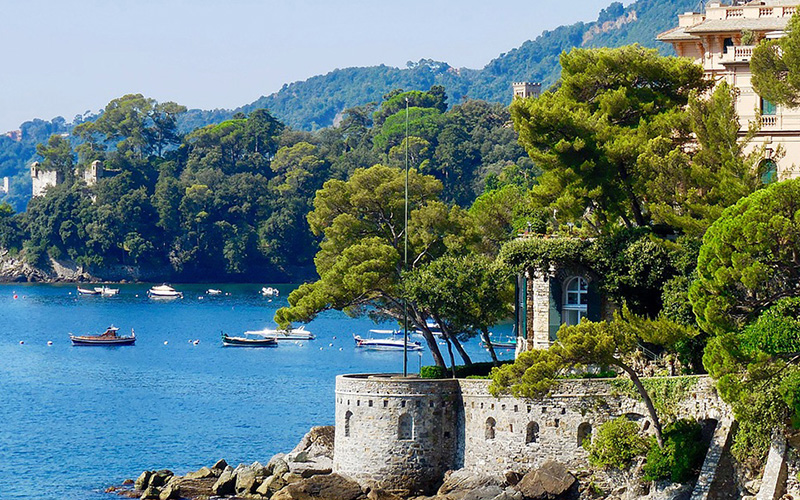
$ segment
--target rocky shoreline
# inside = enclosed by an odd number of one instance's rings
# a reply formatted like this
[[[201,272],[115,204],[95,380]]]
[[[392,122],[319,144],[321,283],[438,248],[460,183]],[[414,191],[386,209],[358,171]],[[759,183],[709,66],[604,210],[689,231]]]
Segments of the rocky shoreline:
[[[611,475],[582,471],[573,474],[563,464],[549,460],[540,467],[525,474],[509,472],[503,477],[496,477],[462,469],[448,472],[442,484],[429,495],[408,491],[388,491],[369,484],[362,484],[333,472],[334,426],[313,427],[290,453],[274,455],[265,465],[258,462],[233,467],[224,460],[181,476],[166,469],[143,471],[136,480],[128,479],[122,485],[109,487],[106,492],[143,500],[211,500],[215,499],[272,500],[577,500],[602,498],[618,500],[644,499],[655,500],[674,500],[690,498],[691,486],[671,483],[655,484],[641,484],[635,471],[621,474]]]

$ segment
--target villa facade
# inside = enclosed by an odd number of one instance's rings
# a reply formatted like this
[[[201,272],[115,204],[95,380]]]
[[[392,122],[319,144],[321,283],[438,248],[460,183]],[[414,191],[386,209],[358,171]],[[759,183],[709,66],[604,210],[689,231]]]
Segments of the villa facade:
[[[755,0],[751,1],[734,1],[729,5],[713,1],[706,4],[705,13],[689,12],[679,15],[678,26],[658,35],[657,39],[673,46],[677,55],[690,58],[703,67],[707,76],[717,82],[725,81],[737,91],[736,110],[740,120],[742,136],[746,133],[751,122],[761,119],[760,129],[753,142],[754,147],[763,146],[765,152],[762,166],[765,182],[794,178],[800,175],[800,109],[776,105],[762,98],[754,91],[751,81],[750,60],[755,44],[762,40],[782,37],[791,18],[800,6],[800,0]]]

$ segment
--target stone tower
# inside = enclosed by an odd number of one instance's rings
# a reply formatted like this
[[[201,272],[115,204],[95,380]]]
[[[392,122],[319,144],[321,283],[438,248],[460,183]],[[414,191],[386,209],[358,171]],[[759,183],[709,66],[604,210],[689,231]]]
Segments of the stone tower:
[[[32,196],[35,197],[44,195],[47,188],[61,184],[64,180],[63,173],[56,171],[41,170],[39,162],[33,162],[31,165],[32,191]]]
[[[541,93],[541,83],[521,82],[513,82],[512,85],[514,98],[519,98],[538,97]]]

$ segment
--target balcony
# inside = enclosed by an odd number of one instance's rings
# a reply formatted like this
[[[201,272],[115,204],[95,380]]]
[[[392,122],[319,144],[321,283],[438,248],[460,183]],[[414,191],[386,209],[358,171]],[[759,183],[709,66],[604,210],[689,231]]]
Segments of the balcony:
[[[750,45],[746,46],[739,46],[727,47],[725,51],[720,59],[720,63],[749,62],[752,56],[753,50],[756,46]]]

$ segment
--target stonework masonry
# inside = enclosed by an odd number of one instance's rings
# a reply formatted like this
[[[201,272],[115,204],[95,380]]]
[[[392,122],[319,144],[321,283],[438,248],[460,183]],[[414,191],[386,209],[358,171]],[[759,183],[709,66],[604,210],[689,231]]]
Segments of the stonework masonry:
[[[581,445],[602,422],[621,416],[637,421],[646,432],[651,426],[643,403],[614,387],[608,380],[565,380],[545,399],[531,401],[509,397],[496,398],[488,392],[489,380],[454,379],[434,380],[382,375],[340,375],[336,382],[336,401],[334,470],[364,483],[374,483],[385,488],[424,492],[441,479],[447,470],[463,468],[477,472],[500,475],[509,470],[526,472],[551,459],[567,464],[571,469],[587,466],[587,454]],[[729,409],[718,397],[710,379],[696,376],[696,382],[685,398],[673,408],[675,416],[717,421],[729,418]]]

